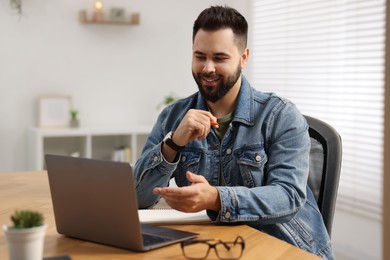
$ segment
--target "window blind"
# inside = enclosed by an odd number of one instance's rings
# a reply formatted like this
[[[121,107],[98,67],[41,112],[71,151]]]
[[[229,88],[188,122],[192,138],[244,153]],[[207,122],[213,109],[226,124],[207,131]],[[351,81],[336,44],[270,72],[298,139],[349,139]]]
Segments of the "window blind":
[[[386,0],[293,0],[262,0],[252,1],[253,7],[251,33],[252,85],[260,90],[274,92],[293,101],[303,113],[323,120],[334,126],[341,136],[343,144],[343,157],[337,207],[380,220],[382,208],[382,191],[384,123],[384,84]]]

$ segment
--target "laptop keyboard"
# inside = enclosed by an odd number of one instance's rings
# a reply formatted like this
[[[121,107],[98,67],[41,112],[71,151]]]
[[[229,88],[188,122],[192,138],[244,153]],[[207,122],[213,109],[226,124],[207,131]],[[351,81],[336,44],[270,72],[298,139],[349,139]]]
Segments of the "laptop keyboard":
[[[167,242],[172,240],[173,239],[169,237],[155,236],[157,235],[142,234],[144,243],[145,246],[150,245],[152,245],[160,243]]]

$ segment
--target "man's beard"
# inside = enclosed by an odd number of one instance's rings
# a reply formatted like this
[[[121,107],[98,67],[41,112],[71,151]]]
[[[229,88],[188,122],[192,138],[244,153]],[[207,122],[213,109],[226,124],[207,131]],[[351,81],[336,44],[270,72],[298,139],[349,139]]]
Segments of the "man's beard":
[[[221,75],[213,73],[200,73],[196,74],[192,72],[194,79],[196,82],[198,86],[200,92],[204,98],[204,99],[213,103],[217,102],[219,100],[227,94],[231,88],[232,88],[239,78],[241,74],[241,67],[239,64],[234,74],[231,75],[224,80],[224,77]],[[223,80],[217,86],[213,87],[206,86],[202,85],[202,78],[204,77],[217,77]]]

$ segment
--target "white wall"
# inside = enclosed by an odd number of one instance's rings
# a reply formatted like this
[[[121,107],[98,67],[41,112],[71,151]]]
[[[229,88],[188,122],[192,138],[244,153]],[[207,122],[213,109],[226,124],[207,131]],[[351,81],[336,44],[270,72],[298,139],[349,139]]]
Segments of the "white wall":
[[[379,260],[383,259],[382,254],[382,226],[380,221],[372,219],[340,209],[336,207],[336,209],[332,231],[332,241],[335,254],[337,260]]]
[[[78,12],[83,9],[92,10],[93,1],[63,0],[50,1],[46,0],[23,1],[24,15],[20,19],[9,6],[9,0],[0,1],[0,172],[27,170],[27,128],[35,125],[36,100],[39,95],[54,94],[72,95],[75,109],[80,110],[81,125],[92,125],[153,123],[157,115],[156,105],[171,91],[180,96],[185,96],[198,90],[190,74],[192,25],[200,11],[213,4],[227,4],[238,9],[245,15],[248,1],[213,1],[149,0],[143,1],[105,0],[106,7],[123,7],[129,12],[140,12],[142,22],[137,26],[92,25],[79,24]]]

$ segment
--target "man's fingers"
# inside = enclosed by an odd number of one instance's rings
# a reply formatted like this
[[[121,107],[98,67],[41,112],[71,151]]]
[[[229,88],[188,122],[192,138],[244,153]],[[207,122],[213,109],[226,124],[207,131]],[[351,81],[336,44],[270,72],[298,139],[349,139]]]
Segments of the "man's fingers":
[[[186,128],[189,133],[191,137],[188,139],[193,139],[195,138],[199,140],[200,140],[206,137],[209,133],[211,129],[212,124],[217,124],[216,119],[210,112],[201,110],[195,110],[193,109],[188,111],[182,123],[179,127],[182,126],[182,129]]]
[[[187,179],[194,184],[197,183],[203,183],[207,182],[208,183],[204,176],[198,175],[193,173],[189,171],[187,171],[186,174]]]
[[[156,194],[160,195],[169,196],[192,196],[192,195],[188,188],[190,187],[188,186],[186,187],[170,187],[158,188],[154,188],[153,192]]]

